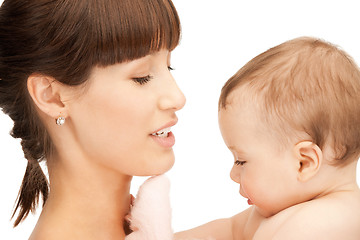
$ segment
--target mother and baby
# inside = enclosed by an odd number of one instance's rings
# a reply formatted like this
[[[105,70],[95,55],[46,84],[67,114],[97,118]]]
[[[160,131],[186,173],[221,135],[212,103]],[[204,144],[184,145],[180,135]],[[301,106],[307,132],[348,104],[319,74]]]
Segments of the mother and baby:
[[[28,163],[15,210],[16,216],[15,227],[36,207],[40,195],[45,200],[42,212],[29,240],[78,239],[129,239],[143,229],[126,220],[132,219],[130,185],[133,176],[158,176],[169,170],[174,162],[173,146],[176,141],[170,128],[177,123],[176,112],[184,106],[185,98],[171,74],[171,53],[180,41],[180,22],[172,0],[5,0],[0,9],[0,107],[15,123],[10,135],[20,139],[24,155]],[[250,208],[227,219],[219,219],[190,230],[174,234],[174,239],[317,239],[360,239],[360,191],[356,181],[356,166],[360,152],[360,71],[353,59],[345,52],[334,45],[319,39],[304,37],[285,42],[253,58],[225,83],[219,99],[219,123],[224,142],[234,156],[234,165],[231,171],[231,179],[240,184],[240,194],[248,199]],[[39,161],[45,161],[48,169],[49,181],[39,166]],[[158,218],[156,209],[152,209],[154,219]]]

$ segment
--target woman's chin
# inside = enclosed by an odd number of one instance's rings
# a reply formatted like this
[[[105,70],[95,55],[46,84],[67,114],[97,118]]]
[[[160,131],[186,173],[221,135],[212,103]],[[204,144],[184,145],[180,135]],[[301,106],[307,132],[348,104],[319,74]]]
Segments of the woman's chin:
[[[148,166],[143,169],[142,173],[139,173],[138,176],[151,176],[160,175],[165,173],[170,170],[173,166],[175,161],[175,159],[173,156],[171,159],[167,158],[166,160],[160,161],[154,161],[153,164],[152,164]]]

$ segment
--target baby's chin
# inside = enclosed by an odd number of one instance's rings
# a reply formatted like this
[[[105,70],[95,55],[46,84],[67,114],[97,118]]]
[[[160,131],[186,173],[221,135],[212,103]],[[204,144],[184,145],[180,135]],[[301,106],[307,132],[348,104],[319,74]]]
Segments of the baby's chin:
[[[254,206],[255,210],[263,217],[265,218],[269,218],[274,216],[281,212],[282,210],[277,209],[265,208],[261,208],[255,205]]]
[[[287,205],[282,207],[274,208],[274,206],[267,206],[269,207],[264,206],[260,207],[255,204],[254,205],[254,206],[256,210],[261,216],[265,218],[269,218],[277,215],[283,212],[285,212],[289,209],[293,209],[298,204],[291,205]]]

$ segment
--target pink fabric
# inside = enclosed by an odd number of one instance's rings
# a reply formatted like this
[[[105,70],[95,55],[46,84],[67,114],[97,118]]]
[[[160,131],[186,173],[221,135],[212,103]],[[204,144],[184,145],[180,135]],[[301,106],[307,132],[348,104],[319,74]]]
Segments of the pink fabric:
[[[161,176],[152,177],[144,182],[139,189],[131,211],[131,222],[130,227],[135,231],[126,237],[125,240],[173,240],[173,232],[171,224],[171,210],[169,197],[170,183],[168,179],[165,175],[159,175]]]
[[[170,183],[168,179],[165,175],[161,175],[153,177],[146,180],[140,187],[134,202],[131,212],[131,221],[130,228],[135,231],[127,236],[124,240],[173,240],[173,232],[171,224],[171,209],[169,195],[170,187]],[[202,239],[189,238],[181,240],[216,240],[211,238]]]

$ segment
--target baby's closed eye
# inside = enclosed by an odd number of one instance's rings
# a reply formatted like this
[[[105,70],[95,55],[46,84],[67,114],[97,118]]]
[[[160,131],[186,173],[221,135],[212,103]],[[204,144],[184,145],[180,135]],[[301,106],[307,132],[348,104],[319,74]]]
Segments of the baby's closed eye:
[[[247,161],[243,161],[237,160],[233,163],[236,165],[238,165],[243,166],[246,162]]]

